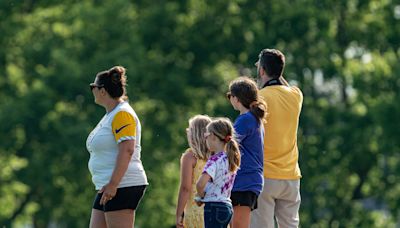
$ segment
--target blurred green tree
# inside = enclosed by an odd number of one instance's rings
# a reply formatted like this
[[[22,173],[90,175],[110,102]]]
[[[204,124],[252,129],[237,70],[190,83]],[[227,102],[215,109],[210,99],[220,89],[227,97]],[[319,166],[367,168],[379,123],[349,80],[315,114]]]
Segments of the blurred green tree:
[[[303,175],[302,188],[301,225],[305,227],[393,227],[399,218],[400,192],[399,176],[400,166],[398,134],[400,135],[399,75],[400,35],[400,4],[393,1],[360,0],[336,1],[329,0],[275,1],[224,0],[216,1],[198,0],[157,2],[116,0],[52,1],[45,0],[17,1],[5,0],[0,3],[0,106],[0,224],[7,227],[30,223],[35,227],[47,227],[50,223],[62,227],[84,227],[88,225],[92,201],[95,193],[87,168],[88,154],[85,148],[86,136],[105,112],[102,108],[95,105],[88,86],[97,72],[115,65],[124,65],[128,71],[128,95],[143,124],[143,162],[151,183],[138,211],[136,223],[138,227],[168,227],[173,225],[179,176],[179,157],[187,146],[185,131],[189,117],[197,113],[234,118],[236,114],[225,100],[224,95],[229,81],[241,74],[251,74],[258,52],[265,47],[281,49],[287,56],[286,78],[302,87],[305,97],[299,133],[300,163]]]

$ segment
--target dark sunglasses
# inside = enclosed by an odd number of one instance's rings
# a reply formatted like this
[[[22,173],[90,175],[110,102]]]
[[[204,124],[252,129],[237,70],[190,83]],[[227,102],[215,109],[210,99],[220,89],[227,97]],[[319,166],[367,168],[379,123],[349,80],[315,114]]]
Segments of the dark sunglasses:
[[[91,90],[93,90],[95,88],[102,88],[105,86],[103,85],[98,85],[94,83],[90,83],[90,85],[89,85]]]

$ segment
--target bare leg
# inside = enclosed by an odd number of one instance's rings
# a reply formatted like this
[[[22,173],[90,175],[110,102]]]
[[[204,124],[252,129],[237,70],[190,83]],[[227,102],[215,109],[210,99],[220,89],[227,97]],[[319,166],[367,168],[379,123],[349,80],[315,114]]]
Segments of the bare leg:
[[[124,209],[122,210],[113,211],[107,212],[105,214],[105,218],[107,225],[108,228],[134,228],[134,223],[135,211],[131,209]]]
[[[90,222],[90,228],[107,228],[107,226],[104,213],[103,211],[95,209],[92,209],[91,217]]]
[[[250,214],[251,210],[250,207],[246,206],[234,206],[233,221],[232,219],[231,226],[233,228],[248,228],[250,225]]]

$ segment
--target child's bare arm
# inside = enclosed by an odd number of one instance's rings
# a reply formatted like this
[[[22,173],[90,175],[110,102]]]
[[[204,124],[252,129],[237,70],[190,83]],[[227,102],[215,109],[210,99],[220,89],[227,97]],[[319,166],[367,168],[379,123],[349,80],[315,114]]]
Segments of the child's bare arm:
[[[203,173],[200,177],[198,181],[197,182],[196,187],[198,196],[203,197],[205,196],[205,187],[208,181],[209,182],[211,180],[211,176],[209,174],[205,173]]]
[[[183,154],[181,158],[181,171],[180,186],[177,206],[176,213],[176,217],[177,225],[182,225],[183,227],[183,215],[184,209],[186,205],[190,195],[190,193],[192,190],[192,180],[193,168],[196,161],[195,157],[194,157],[192,152],[188,152],[184,154]]]

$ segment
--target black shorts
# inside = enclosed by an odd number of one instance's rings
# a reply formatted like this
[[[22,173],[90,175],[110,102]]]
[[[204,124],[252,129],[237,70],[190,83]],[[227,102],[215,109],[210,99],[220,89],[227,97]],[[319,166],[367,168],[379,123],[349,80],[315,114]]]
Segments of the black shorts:
[[[145,185],[141,186],[137,186],[118,188],[116,194],[111,200],[107,201],[105,205],[100,205],[100,201],[103,194],[104,193],[97,193],[96,197],[93,204],[93,208],[96,209],[106,212],[109,211],[114,211],[118,210],[129,209],[136,210],[137,207],[145,192],[145,188],[148,186]]]
[[[246,206],[250,207],[251,210],[253,210],[257,209],[258,206],[257,201],[258,197],[255,192],[249,191],[237,191],[235,192],[231,192],[231,198],[233,207],[238,206]]]

